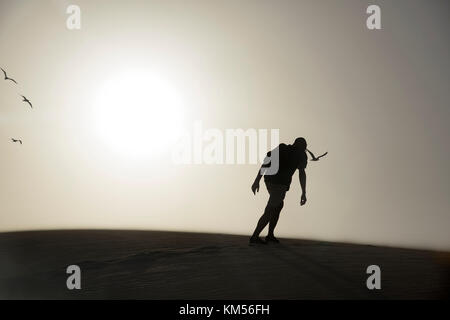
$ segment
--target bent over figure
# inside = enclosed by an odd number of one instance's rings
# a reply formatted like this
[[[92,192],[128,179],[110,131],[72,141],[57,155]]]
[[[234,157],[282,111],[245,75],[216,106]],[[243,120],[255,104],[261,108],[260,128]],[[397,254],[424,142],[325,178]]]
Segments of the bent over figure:
[[[278,221],[280,213],[283,207],[285,195],[289,188],[292,180],[292,176],[297,169],[299,170],[299,180],[302,192],[300,205],[304,205],[307,201],[306,196],[306,175],[305,171],[307,164],[307,157],[306,152],[307,144],[305,138],[297,138],[292,145],[281,144],[275,149],[267,154],[267,156],[256,177],[251,189],[254,194],[259,191],[259,182],[264,175],[264,181],[270,196],[267,204],[265,208],[264,213],[259,220],[255,230],[250,239],[250,244],[266,244],[271,241],[277,243],[280,241],[274,236],[274,231]],[[274,174],[270,174],[270,168],[274,159],[269,159],[276,151],[278,154],[278,171]],[[259,234],[269,224],[268,234],[264,240],[260,239]]]

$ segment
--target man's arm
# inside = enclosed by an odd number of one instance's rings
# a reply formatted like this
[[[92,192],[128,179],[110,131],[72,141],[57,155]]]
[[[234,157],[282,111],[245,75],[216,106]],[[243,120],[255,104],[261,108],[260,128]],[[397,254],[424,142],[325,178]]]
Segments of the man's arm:
[[[254,194],[259,191],[259,184],[262,177],[265,173],[268,167],[270,167],[270,158],[267,156],[264,161],[262,165],[258,171],[258,173],[252,185],[251,189]]]
[[[259,184],[261,179],[265,172],[267,166],[264,163],[259,170],[256,177],[252,185],[251,189],[254,194],[259,191]]]
[[[306,173],[304,168],[300,168],[302,169],[299,169],[299,180],[302,191],[301,199],[300,204],[303,205],[305,204],[307,200],[306,197]]]

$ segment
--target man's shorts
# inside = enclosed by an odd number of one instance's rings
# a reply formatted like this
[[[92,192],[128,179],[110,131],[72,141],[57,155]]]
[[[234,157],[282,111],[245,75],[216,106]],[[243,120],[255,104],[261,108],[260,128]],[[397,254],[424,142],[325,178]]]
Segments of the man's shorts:
[[[287,190],[288,192],[288,187],[284,185],[278,184],[274,184],[266,182],[265,183],[270,196],[269,198],[268,205],[276,207],[280,206],[282,204],[285,197]]]

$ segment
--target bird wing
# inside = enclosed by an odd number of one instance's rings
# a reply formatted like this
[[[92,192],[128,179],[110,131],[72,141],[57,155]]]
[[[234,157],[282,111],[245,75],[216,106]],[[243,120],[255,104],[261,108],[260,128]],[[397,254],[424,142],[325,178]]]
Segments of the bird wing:
[[[313,159],[313,160],[316,159],[315,155],[308,149],[306,149]]]
[[[318,159],[319,159],[327,155],[328,153],[329,152],[325,152],[325,153],[319,156]]]
[[[8,77],[7,79],[12,81],[17,84],[17,81],[13,79]]]
[[[31,108],[33,108],[32,104],[29,100],[25,101],[30,105]]]
[[[6,80],[7,76],[6,71],[4,69],[0,68],[4,74]]]

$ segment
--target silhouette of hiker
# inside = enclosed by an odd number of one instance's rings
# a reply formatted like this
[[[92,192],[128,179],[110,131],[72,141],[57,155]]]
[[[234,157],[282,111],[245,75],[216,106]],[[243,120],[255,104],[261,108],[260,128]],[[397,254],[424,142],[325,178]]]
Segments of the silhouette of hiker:
[[[304,205],[307,201],[306,196],[306,176],[305,169],[307,165],[307,159],[306,150],[307,144],[305,138],[297,138],[293,145],[280,144],[277,148],[272,151],[267,153],[267,156],[251,188],[254,194],[259,191],[259,183],[263,175],[266,186],[270,196],[267,204],[264,213],[259,220],[255,230],[250,239],[250,244],[266,244],[269,242],[279,243],[279,241],[274,235],[274,230],[278,221],[280,213],[283,207],[285,195],[288,190],[291,183],[292,176],[297,168],[299,171],[299,179],[302,191],[300,205]],[[279,166],[276,174],[268,174],[268,169],[271,165],[271,155],[278,151]],[[259,238],[261,232],[265,227],[269,224],[268,234],[265,241]]]

